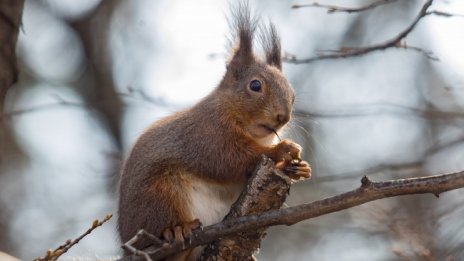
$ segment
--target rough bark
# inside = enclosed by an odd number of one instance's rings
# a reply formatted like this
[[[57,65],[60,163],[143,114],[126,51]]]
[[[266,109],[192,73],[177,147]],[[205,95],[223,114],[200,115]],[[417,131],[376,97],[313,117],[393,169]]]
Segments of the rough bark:
[[[289,193],[291,183],[291,179],[280,171],[273,168],[274,162],[264,156],[249,182],[246,189],[231,209],[225,220],[229,220],[234,218],[261,213],[266,211],[280,209]],[[200,260],[254,260],[253,253],[260,247],[260,243],[265,234],[266,227],[262,227],[251,231],[239,233],[235,235],[216,240],[209,244],[204,250]]]

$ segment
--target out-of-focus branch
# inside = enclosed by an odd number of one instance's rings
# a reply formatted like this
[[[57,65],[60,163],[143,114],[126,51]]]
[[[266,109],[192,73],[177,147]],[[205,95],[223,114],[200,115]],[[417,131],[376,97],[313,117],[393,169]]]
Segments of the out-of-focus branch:
[[[141,89],[137,88],[134,88],[130,86],[127,88],[127,92],[118,92],[117,95],[121,98],[127,98],[131,99],[138,100],[151,104],[159,106],[170,107],[174,106],[175,105],[171,104],[162,97],[155,97],[151,96]]]
[[[436,144],[430,147],[425,153],[421,160],[399,164],[382,164],[363,170],[359,171],[355,171],[326,175],[319,175],[313,180],[319,183],[324,182],[331,182],[345,180],[357,179],[364,175],[368,175],[372,176],[378,174],[388,172],[398,173],[399,172],[419,175],[419,173],[424,172],[422,167],[424,163],[424,159],[433,154],[445,148],[453,146],[457,144],[464,143],[464,136],[442,144]]]
[[[364,47],[342,47],[337,50],[330,50],[328,54],[324,54],[309,58],[299,58],[292,54],[284,54],[283,60],[288,63],[297,64],[311,63],[312,62],[321,60],[354,57],[377,51],[383,51],[391,48],[411,50],[421,53],[429,59],[433,60],[437,60],[439,59],[433,56],[432,52],[424,50],[419,47],[408,45],[403,41],[413,30],[419,22],[423,18],[429,15],[436,15],[445,17],[462,16],[439,11],[428,11],[434,0],[427,0],[423,5],[416,17],[411,24],[396,36],[389,40],[385,41],[385,42]],[[329,10],[344,10],[344,8],[340,7],[329,6],[324,8],[329,8]],[[312,4],[307,7],[322,7],[319,5]],[[380,1],[375,3],[386,2],[384,1]]]
[[[117,94],[113,78],[112,65],[112,59],[109,46],[110,46],[109,35],[113,14],[120,4],[119,0],[115,1],[101,1],[97,8],[96,8],[84,18],[77,21],[70,22],[69,25],[73,27],[75,31],[80,37],[89,67],[88,74],[93,80],[91,88],[87,87],[88,83],[86,82],[82,85],[75,88],[81,95],[84,100],[99,100],[103,102],[93,104],[98,119],[106,129],[109,135],[117,149],[121,151],[122,145],[121,123],[123,111],[122,102]]]
[[[0,115],[0,120],[5,119],[10,119],[17,116],[29,113],[56,108],[65,107],[69,107],[80,108],[89,110],[96,109],[96,106],[101,103],[104,103],[107,99],[106,97],[102,97],[97,99],[88,99],[84,102],[75,102],[67,100],[58,95],[52,95],[56,102],[43,104],[15,110],[8,111]],[[180,106],[175,105],[171,104],[162,98],[156,97],[152,97],[142,90],[134,89],[129,87],[128,92],[117,92],[116,95],[121,99],[125,98],[128,99],[146,102],[148,104],[167,107],[172,107],[172,109],[180,109]],[[122,102],[121,106],[126,106],[128,103]]]
[[[434,15],[448,17],[464,17],[464,15],[463,14],[459,14],[451,13],[435,10],[428,12],[429,15]]]
[[[149,248],[144,250],[153,260],[157,260],[167,256],[195,246],[206,244],[216,239],[242,232],[255,230],[258,228],[280,225],[292,225],[303,220],[312,218],[346,209],[379,199],[412,194],[420,194],[431,193],[438,197],[440,193],[464,187],[464,171],[456,173],[425,177],[393,180],[382,182],[376,182],[370,181],[367,177],[363,177],[361,181],[362,185],[358,188],[348,192],[332,197],[310,203],[278,210],[274,210],[254,215],[246,216],[224,221],[220,223],[206,227],[202,230],[195,230],[189,242],[179,243],[174,243],[170,245],[153,248]],[[138,256],[129,256],[119,260],[144,260],[144,257]]]
[[[316,8],[320,8],[327,9],[327,13],[334,13],[338,12],[353,13],[362,12],[368,10],[397,1],[398,0],[380,0],[361,7],[354,8],[350,7],[345,7],[330,5],[326,5],[317,3],[307,4],[298,4],[292,5],[291,9],[292,8],[295,9],[307,7]]]
[[[365,175],[371,175],[371,176],[388,171],[393,171],[397,172],[399,171],[404,172],[408,172],[422,169],[423,161],[414,161],[416,162],[411,162],[400,164],[383,164],[376,166],[360,171],[354,171],[335,174],[325,175],[320,175],[313,180],[316,182],[332,182],[337,181],[357,179]]]
[[[54,103],[50,103],[34,106],[27,108],[20,109],[7,112],[2,115],[0,115],[0,119],[8,119],[21,115],[34,112],[56,108],[63,107],[88,108],[90,108],[88,104],[81,103],[64,100],[58,100],[58,101]]]
[[[0,104],[0,114],[3,113],[5,99],[7,91],[17,79],[18,75],[18,71],[15,51],[18,33],[24,4],[24,0],[3,0],[0,6],[0,28],[2,28],[0,31]]]
[[[449,120],[464,119],[464,112],[456,111],[444,111],[433,109],[422,109],[394,104],[376,104],[374,105],[365,105],[348,109],[328,111],[309,111],[297,110],[293,112],[294,116],[304,118],[340,118],[361,117],[385,113],[399,114],[399,115],[403,114],[406,116],[417,116],[429,119],[444,120]]]
[[[60,256],[67,252],[69,249],[75,245],[86,236],[88,235],[94,230],[98,227],[101,226],[112,218],[112,214],[107,214],[103,220],[102,221],[96,220],[93,221],[91,226],[88,230],[78,237],[73,240],[68,240],[62,245],[58,247],[54,250],[51,250],[51,249],[47,251],[44,257],[42,257],[34,259],[34,261],[53,261],[57,260]]]
[[[17,144],[9,126],[1,119],[5,109],[5,100],[8,91],[17,80],[18,76],[18,72],[17,61],[15,51],[23,10],[24,0],[2,0],[0,3],[0,184],[6,186],[5,182],[11,171],[12,164],[21,154],[21,150]],[[2,212],[0,215],[0,249],[9,252],[14,252],[13,244],[8,232],[9,231],[10,223],[13,218],[8,210],[8,206],[2,194],[0,201],[0,208]]]

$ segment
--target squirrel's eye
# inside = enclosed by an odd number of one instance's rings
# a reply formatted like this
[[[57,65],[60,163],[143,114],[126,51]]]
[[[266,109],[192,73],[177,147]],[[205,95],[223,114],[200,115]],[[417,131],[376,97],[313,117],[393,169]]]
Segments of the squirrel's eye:
[[[261,82],[258,80],[253,80],[251,81],[249,86],[251,90],[257,92],[261,91]]]

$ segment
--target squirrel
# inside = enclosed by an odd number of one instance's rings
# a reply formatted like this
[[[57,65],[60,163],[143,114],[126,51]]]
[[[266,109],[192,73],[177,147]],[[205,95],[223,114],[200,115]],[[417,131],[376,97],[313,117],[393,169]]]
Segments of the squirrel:
[[[282,72],[282,64],[280,39],[273,24],[264,28],[262,40],[265,56],[262,60],[253,53],[253,40],[257,27],[257,22],[251,18],[249,8],[240,6],[235,14],[234,22],[236,45],[226,66],[226,72],[218,86],[208,95],[191,108],[176,113],[153,123],[137,140],[124,164],[120,180],[118,229],[122,242],[128,242],[140,228],[171,243],[174,240],[182,241],[189,237],[194,229],[202,225],[209,225],[220,222],[226,215],[245,187],[248,178],[252,173],[263,154],[269,157],[276,163],[276,167],[293,179],[308,178],[312,175],[308,162],[300,160],[301,146],[289,140],[278,140],[278,133],[290,120],[295,96],[294,91]],[[174,255],[166,260],[195,260],[202,249],[198,247]],[[142,250],[150,244],[150,240],[141,240],[134,246]]]

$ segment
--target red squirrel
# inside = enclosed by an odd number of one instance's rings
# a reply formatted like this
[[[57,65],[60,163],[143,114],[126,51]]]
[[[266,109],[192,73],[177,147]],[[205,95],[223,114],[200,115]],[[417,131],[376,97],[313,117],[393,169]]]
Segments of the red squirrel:
[[[236,46],[231,52],[231,57],[226,65],[227,69],[221,82],[213,91],[194,106],[157,121],[150,126],[137,140],[124,164],[120,181],[119,217],[118,222],[119,233],[122,241],[127,243],[141,228],[167,241],[182,240],[190,235],[192,230],[201,224],[205,226],[220,222],[225,216],[244,188],[248,178],[253,171],[263,154],[274,160],[277,167],[293,179],[310,178],[311,170],[309,164],[300,158],[301,146],[289,140],[277,141],[277,133],[289,122],[295,97],[294,91],[282,72],[281,47],[279,38],[272,24],[263,30],[263,48],[266,56],[262,60],[253,53],[253,39],[258,24],[251,19],[248,7],[241,6],[237,9],[234,19]],[[197,247],[172,256],[166,260],[195,260],[202,249]],[[142,248],[148,246],[150,242],[141,240],[135,247]]]

